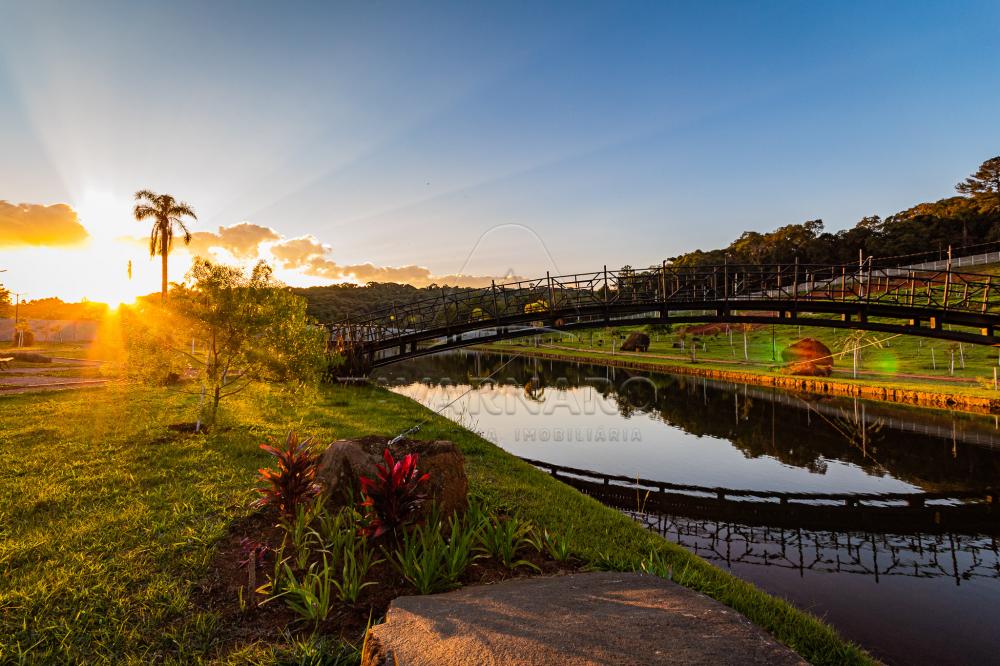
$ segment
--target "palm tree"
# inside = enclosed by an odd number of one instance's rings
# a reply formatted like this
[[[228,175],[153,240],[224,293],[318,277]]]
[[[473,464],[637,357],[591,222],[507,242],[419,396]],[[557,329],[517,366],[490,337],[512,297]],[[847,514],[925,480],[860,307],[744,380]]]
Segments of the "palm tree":
[[[188,204],[176,201],[173,196],[166,194],[157,194],[149,190],[140,190],[135,193],[136,204],[134,208],[134,216],[137,222],[152,218],[154,222],[150,238],[150,256],[152,257],[159,253],[162,260],[162,281],[161,294],[162,302],[166,302],[168,285],[168,254],[172,247],[175,224],[183,232],[185,245],[191,242],[191,234],[181,218],[188,217],[197,220],[195,212]]]

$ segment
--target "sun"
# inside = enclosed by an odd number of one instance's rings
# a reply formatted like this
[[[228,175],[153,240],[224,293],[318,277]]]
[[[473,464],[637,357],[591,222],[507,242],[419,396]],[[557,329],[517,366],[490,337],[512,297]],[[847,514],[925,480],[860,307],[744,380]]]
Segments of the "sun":
[[[132,203],[130,198],[118,195],[109,190],[97,189],[86,189],[77,201],[75,208],[80,221],[85,227],[90,235],[84,254],[86,268],[78,273],[84,282],[80,287],[90,300],[103,302],[113,307],[134,301],[136,296],[155,291],[138,260],[141,256],[142,245],[128,237],[138,230],[131,215]]]

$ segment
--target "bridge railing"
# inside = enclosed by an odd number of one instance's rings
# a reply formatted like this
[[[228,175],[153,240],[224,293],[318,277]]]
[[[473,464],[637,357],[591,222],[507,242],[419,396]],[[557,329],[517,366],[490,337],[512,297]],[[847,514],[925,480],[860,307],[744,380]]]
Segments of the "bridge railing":
[[[716,308],[750,310],[756,301],[764,311],[781,309],[783,304],[815,301],[856,302],[987,314],[1000,312],[1000,295],[994,287],[993,276],[949,271],[880,267],[868,263],[847,265],[730,265],[699,267],[656,266],[644,269],[621,269],[543,277],[445,293],[408,304],[388,307],[357,321],[349,321],[331,325],[331,334],[340,346],[375,345],[425,332],[447,335],[453,330],[467,329],[470,323],[482,323],[483,327],[532,319],[552,322],[575,313],[591,313],[609,310],[675,308],[689,304]]]

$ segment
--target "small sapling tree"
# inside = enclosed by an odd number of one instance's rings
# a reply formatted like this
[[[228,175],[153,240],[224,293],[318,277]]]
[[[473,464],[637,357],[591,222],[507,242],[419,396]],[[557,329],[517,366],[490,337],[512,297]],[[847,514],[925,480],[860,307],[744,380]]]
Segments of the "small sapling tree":
[[[319,377],[324,362],[325,332],[307,317],[305,299],[292,293],[273,277],[270,267],[261,261],[247,275],[243,270],[197,258],[189,272],[185,284],[175,285],[170,302],[161,305],[145,300],[123,316],[128,371],[134,378],[160,384],[200,379],[209,400],[209,420],[214,420],[221,401],[257,382],[281,383],[295,385],[314,383]]]
[[[198,367],[211,396],[211,414],[214,419],[221,399],[243,390],[255,381],[281,383],[310,383],[318,379],[324,356],[325,333],[307,318],[305,299],[292,293],[273,277],[271,268],[261,260],[248,275],[239,269],[197,258],[188,274],[187,283],[179,288],[172,307],[185,329],[184,339],[199,340],[204,349],[204,354],[191,354],[179,349]]]

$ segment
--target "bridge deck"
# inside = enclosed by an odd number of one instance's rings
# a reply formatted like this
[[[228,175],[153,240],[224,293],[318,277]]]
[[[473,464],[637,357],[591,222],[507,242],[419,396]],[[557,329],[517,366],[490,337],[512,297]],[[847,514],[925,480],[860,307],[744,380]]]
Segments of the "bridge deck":
[[[706,322],[799,324],[909,334],[977,344],[1000,344],[1000,297],[993,276],[949,271],[873,267],[870,261],[867,265],[841,266],[786,265],[680,268],[664,265],[644,270],[627,269],[542,278],[464,290],[388,308],[357,321],[341,322],[330,326],[331,345],[362,366],[371,367],[447,349],[535,334],[541,330],[570,330],[624,323],[643,324]]]

